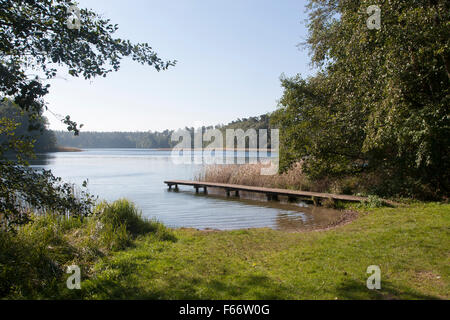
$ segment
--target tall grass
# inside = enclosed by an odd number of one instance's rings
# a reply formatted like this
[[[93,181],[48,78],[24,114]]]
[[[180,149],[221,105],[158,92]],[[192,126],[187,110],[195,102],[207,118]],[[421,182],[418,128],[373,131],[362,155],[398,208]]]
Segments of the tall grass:
[[[61,292],[67,292],[65,285],[65,268],[70,265],[79,265],[84,276],[89,276],[91,272],[91,267],[97,260],[114,251],[121,250],[133,245],[133,240],[139,237],[147,237],[151,240],[158,241],[175,240],[174,234],[161,223],[145,219],[135,205],[127,200],[123,199],[112,203],[103,202],[97,205],[92,216],[83,219],[76,217],[66,217],[54,214],[41,215],[33,216],[33,221],[20,229],[15,233],[0,230],[0,298],[56,298],[61,297]]]
[[[320,179],[310,180],[302,170],[302,166],[300,162],[295,164],[287,171],[283,173],[270,176],[261,175],[261,169],[265,167],[265,164],[222,165],[210,165],[203,168],[196,176],[196,180],[200,181],[254,186],[297,190],[319,192],[326,192],[338,194],[350,194],[367,195],[375,193],[374,186],[379,184],[379,180],[376,176],[364,175],[357,175],[331,178],[325,177]]]
[[[269,176],[265,175],[261,175],[261,169],[268,166],[264,164],[259,163],[257,164],[230,165],[214,165],[206,166],[203,171],[197,174],[196,179],[200,181],[211,182],[234,184],[253,186],[303,190],[311,190],[311,183],[303,173],[301,169],[301,165],[299,162],[295,165],[286,173]]]

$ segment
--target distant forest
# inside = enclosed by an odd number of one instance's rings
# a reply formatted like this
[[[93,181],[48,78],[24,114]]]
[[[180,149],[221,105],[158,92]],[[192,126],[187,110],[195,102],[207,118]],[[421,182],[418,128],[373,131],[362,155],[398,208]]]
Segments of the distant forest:
[[[54,131],[58,147],[86,148],[141,148],[145,149],[160,148],[172,148],[179,142],[171,142],[171,136],[174,130],[166,130],[161,132],[153,132],[151,131],[145,132],[85,132],[81,131],[79,136],[75,136],[73,133],[65,131]],[[270,116],[266,114],[258,117],[253,117],[236,120],[226,125],[220,125],[205,127],[203,129],[211,129],[215,128],[225,132],[226,129],[241,129],[245,131],[252,128],[257,130],[270,128]],[[191,131],[195,128],[186,128],[187,130]]]
[[[8,100],[5,100],[0,103],[0,120],[5,119],[13,121],[13,131],[8,133],[4,132],[1,132],[0,137],[0,146],[5,146],[11,143],[11,136],[24,139],[24,140],[32,142],[34,151],[37,152],[51,152],[57,149],[56,143],[57,144],[55,135],[52,131],[48,130],[48,123],[47,118],[40,114],[30,117],[29,113],[24,111],[14,103]]]

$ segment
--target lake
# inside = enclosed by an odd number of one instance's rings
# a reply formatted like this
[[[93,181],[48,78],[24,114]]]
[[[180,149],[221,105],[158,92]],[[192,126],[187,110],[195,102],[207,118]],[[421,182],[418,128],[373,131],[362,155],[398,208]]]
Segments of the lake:
[[[169,151],[138,149],[88,149],[81,152],[40,154],[37,160],[32,162],[32,166],[50,169],[57,176],[62,177],[65,181],[81,185],[84,180],[88,180],[88,190],[102,199],[109,201],[126,198],[134,202],[142,211],[145,217],[157,219],[170,227],[178,228],[183,227],[201,229],[213,229],[226,230],[267,227],[280,230],[300,230],[305,228],[325,226],[339,217],[339,211],[329,209],[312,207],[302,203],[268,202],[256,195],[244,195],[241,199],[227,198],[223,192],[211,190],[209,195],[196,194],[192,187],[180,187],[180,192],[169,191],[163,180],[192,180],[202,169],[202,165],[192,163],[175,164]],[[246,156],[243,152],[238,156]]]

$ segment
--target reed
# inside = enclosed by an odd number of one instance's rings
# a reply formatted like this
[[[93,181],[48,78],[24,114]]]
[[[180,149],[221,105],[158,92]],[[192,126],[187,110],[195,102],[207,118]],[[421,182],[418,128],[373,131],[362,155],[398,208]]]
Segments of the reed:
[[[271,176],[261,175],[261,169],[267,165],[262,163],[254,164],[232,165],[210,165],[206,166],[196,175],[195,179],[199,181],[234,184],[262,187],[286,189],[329,193],[366,196],[373,194],[377,194],[376,186],[379,185],[379,177],[373,174],[362,174],[349,176],[331,177],[323,177],[319,179],[311,179],[302,171],[302,163],[298,162],[285,172]]]
[[[72,293],[65,286],[67,275],[64,270],[70,265],[76,265],[80,267],[83,275],[87,278],[92,272],[92,267],[97,261],[118,251],[132,247],[136,239],[145,239],[150,242],[176,241],[173,233],[160,222],[146,219],[138,208],[130,201],[123,199],[111,203],[103,202],[95,206],[93,215],[83,218],[71,215],[67,216],[51,213],[33,215],[30,223],[18,228],[16,233],[0,230],[0,299],[20,299],[65,298]]]
[[[202,171],[196,175],[196,180],[200,181],[222,183],[274,188],[290,189],[308,191],[314,189],[311,182],[302,171],[301,163],[297,163],[288,171],[282,174],[267,176],[269,175],[261,175],[261,170],[268,165],[260,163],[256,164],[230,165],[212,165],[204,167]]]

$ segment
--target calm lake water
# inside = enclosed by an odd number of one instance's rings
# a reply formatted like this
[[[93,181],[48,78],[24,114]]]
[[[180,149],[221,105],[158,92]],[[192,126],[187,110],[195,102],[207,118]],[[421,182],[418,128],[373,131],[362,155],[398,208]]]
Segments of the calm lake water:
[[[202,165],[192,164],[175,164],[169,151],[137,149],[89,149],[82,152],[68,153],[54,153],[39,155],[39,159],[33,162],[33,166],[52,170],[55,175],[61,177],[66,181],[80,185],[84,180],[88,180],[88,190],[103,200],[113,201],[124,197],[134,202],[142,211],[144,216],[157,219],[170,227],[185,227],[201,229],[216,229],[225,230],[268,227],[285,230],[295,230],[313,226],[325,226],[340,216],[338,211],[320,208],[309,207],[302,203],[291,204],[287,203],[267,202],[261,196],[244,194],[244,199],[228,198],[219,190],[211,190],[209,195],[195,194],[193,187],[181,186],[179,192],[169,191],[163,180],[192,180],[202,169]]]

